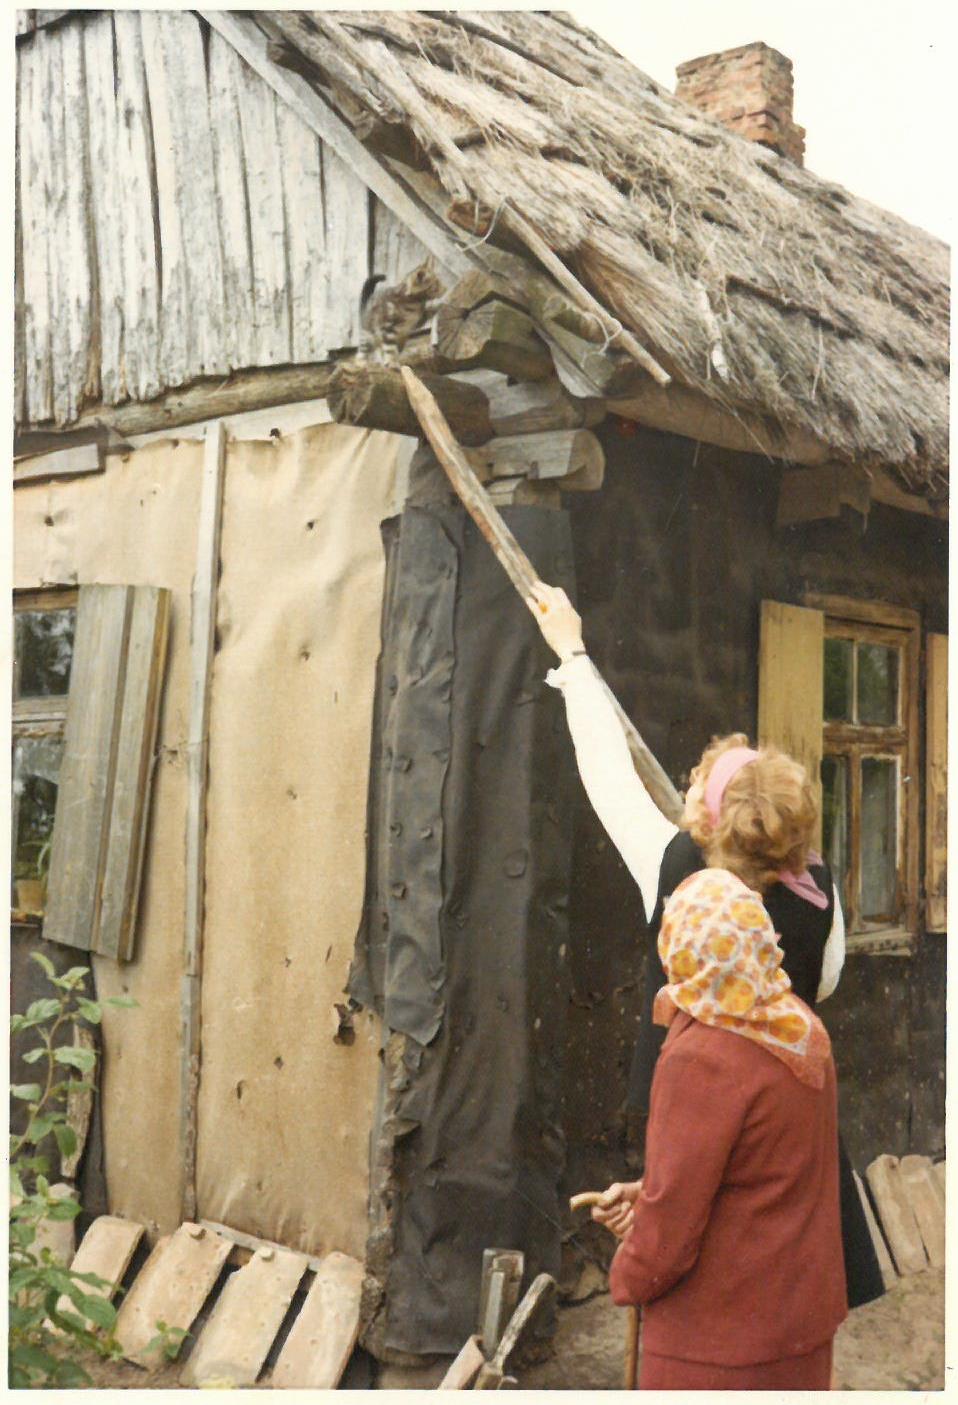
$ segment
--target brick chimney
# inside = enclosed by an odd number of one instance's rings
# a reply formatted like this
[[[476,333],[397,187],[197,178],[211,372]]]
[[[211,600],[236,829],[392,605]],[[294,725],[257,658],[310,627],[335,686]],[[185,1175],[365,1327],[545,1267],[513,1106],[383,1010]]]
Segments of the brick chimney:
[[[676,96],[699,108],[737,134],[766,146],[799,165],[803,164],[805,130],[793,122],[793,81],[791,60],[760,41],[751,44],[694,59],[677,66]]]

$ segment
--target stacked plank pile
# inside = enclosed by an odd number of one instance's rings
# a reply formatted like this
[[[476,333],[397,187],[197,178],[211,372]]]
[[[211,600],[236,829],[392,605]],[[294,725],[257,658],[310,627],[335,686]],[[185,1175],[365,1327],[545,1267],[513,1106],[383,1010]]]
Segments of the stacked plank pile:
[[[883,1153],[867,1167],[866,1176],[870,1198],[856,1172],[856,1178],[886,1286],[891,1287],[897,1279],[930,1268],[942,1268],[945,1261],[945,1162],[932,1163],[928,1156],[908,1155],[900,1159]]]
[[[118,1312],[115,1333],[126,1359],[144,1368],[148,1375],[167,1364],[157,1324],[164,1324],[168,1341],[174,1333],[190,1333],[191,1346],[179,1379],[184,1386],[253,1387],[283,1333],[265,1383],[276,1389],[332,1389],[337,1387],[357,1341],[363,1269],[358,1260],[335,1250],[319,1259],[230,1231],[212,1224],[184,1222],[173,1234],[160,1238],[127,1287]],[[144,1231],[139,1223],[103,1215],[91,1224],[71,1263],[78,1272],[95,1273],[108,1282],[111,1299],[120,1290]]]

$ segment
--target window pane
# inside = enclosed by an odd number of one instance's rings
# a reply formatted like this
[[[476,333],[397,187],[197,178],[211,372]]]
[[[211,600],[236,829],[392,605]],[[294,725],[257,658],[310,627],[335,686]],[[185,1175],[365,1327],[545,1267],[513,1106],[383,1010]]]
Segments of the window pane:
[[[848,804],[847,763],[844,757],[824,756],[821,765],[823,820],[823,847],[824,855],[840,893],[845,894],[848,863]]]
[[[899,651],[896,647],[862,642],[858,646],[858,720],[862,723],[893,725],[898,721],[897,695],[898,691],[898,669]]]
[[[868,920],[895,917],[897,854],[898,768],[894,760],[863,757],[861,765],[862,799],[861,816],[861,916]]]
[[[15,882],[43,882],[48,868],[49,844],[53,831],[58,779],[64,744],[61,735],[41,738],[16,738],[14,744],[13,767],[13,877]],[[36,908],[36,901],[20,904],[15,890],[11,895],[13,906]]]
[[[826,720],[852,720],[852,690],[853,644],[851,640],[826,638],[824,649],[824,716]]]
[[[76,611],[73,607],[48,611],[17,611],[15,617],[16,698],[64,696],[68,693],[73,647]]]

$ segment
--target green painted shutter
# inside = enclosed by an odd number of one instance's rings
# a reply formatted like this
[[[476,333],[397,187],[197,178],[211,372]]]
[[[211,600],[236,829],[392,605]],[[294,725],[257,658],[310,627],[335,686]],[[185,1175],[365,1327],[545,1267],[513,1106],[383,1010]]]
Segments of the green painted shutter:
[[[59,781],[44,921],[46,939],[123,960],[131,958],[169,620],[170,592],[159,588],[97,585],[80,587],[63,756]]]

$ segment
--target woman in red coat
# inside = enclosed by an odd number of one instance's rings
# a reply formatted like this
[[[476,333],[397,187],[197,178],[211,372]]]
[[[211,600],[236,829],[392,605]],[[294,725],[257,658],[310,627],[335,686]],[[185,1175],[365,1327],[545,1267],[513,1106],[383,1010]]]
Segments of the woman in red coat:
[[[669,979],[656,1001],[656,1019],[670,1030],[655,1072],[647,1134],[645,1178],[631,1206],[630,1225],[611,1267],[610,1285],[614,1302],[644,1306],[641,1389],[829,1389],[833,1335],[847,1312],[840,1226],[835,1075],[828,1036],[816,1015],[791,992],[773,928],[758,895],[727,869],[705,869],[684,880],[665,907],[659,949]]]

